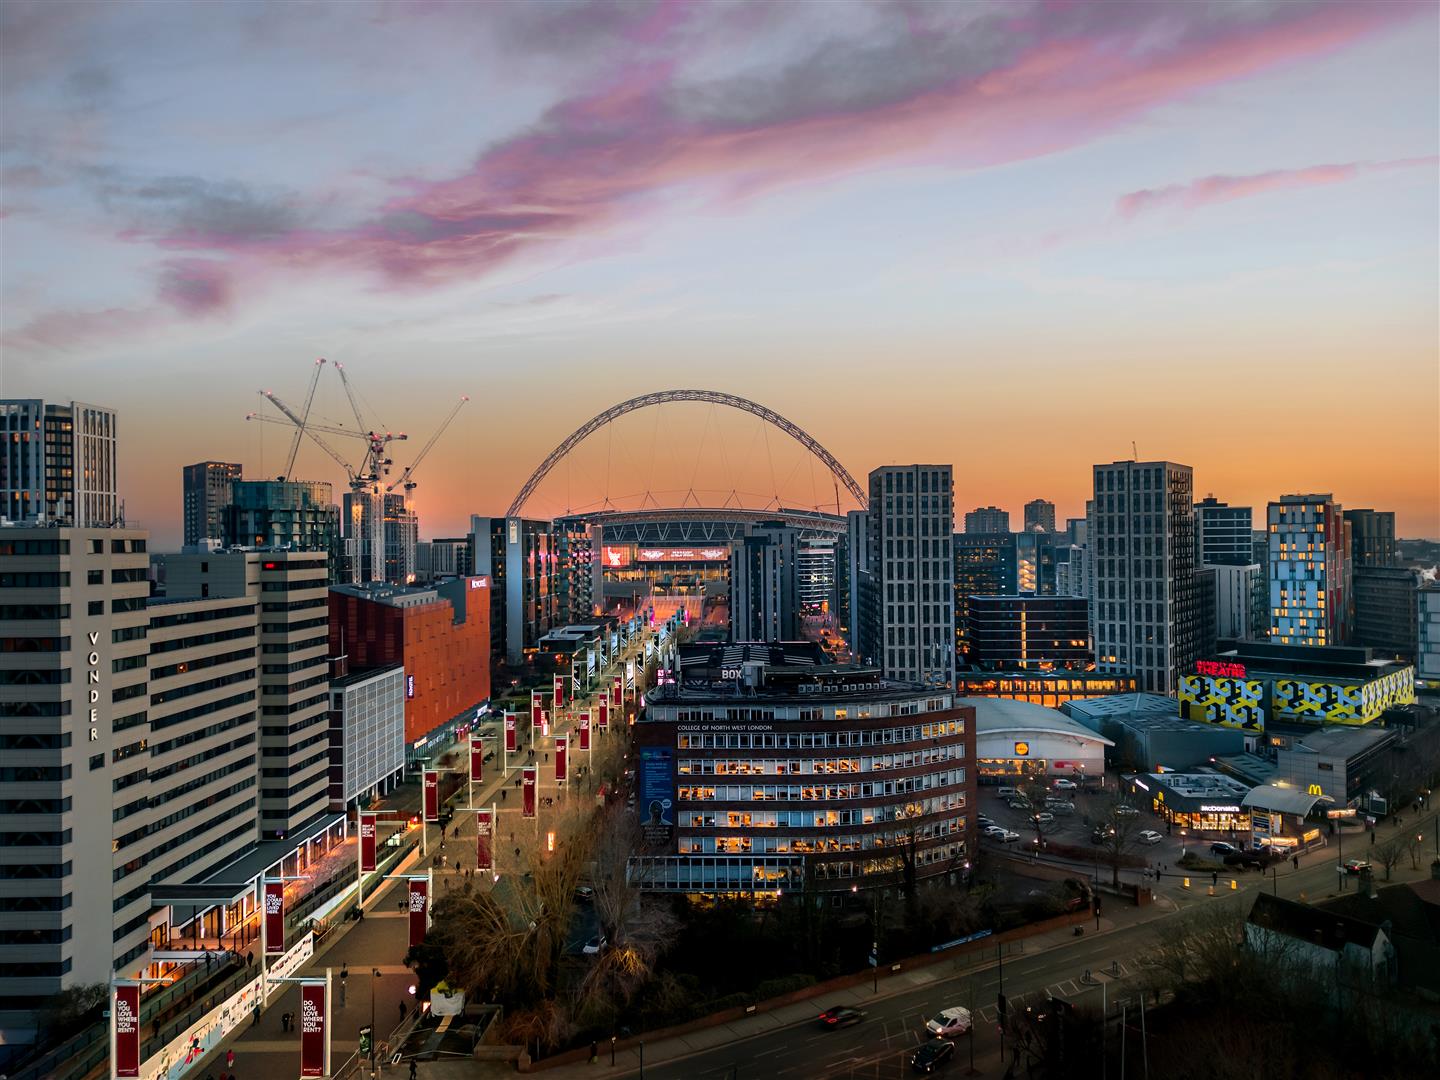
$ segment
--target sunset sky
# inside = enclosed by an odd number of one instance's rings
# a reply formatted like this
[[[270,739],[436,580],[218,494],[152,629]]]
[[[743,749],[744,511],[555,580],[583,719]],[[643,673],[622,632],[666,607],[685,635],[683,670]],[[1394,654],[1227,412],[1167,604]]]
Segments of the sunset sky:
[[[403,465],[463,393],[473,398],[427,462],[416,493],[423,537],[454,534],[472,512],[499,514],[546,452],[594,413],[635,395],[679,386],[722,390],[759,401],[811,432],[858,477],[885,462],[954,462],[957,510],[994,502],[1013,511],[1038,495],[1057,501],[1059,518],[1082,514],[1093,463],[1140,455],[1192,464],[1198,493],[1258,506],[1284,492],[1331,491],[1344,505],[1395,509],[1403,536],[1440,536],[1440,327],[1437,4],[1404,2],[928,3],[11,3],[0,6],[0,298],[0,394],[98,402],[121,410],[122,483],[130,518],[178,545],[181,465],[206,459],[242,461],[252,477],[283,469],[285,431],[245,421],[262,386],[298,404],[316,356],[344,362],[376,419],[417,436],[395,460]],[[781,434],[706,406],[671,406],[664,415],[635,414],[592,440],[531,508],[548,513],[640,491],[737,490],[823,503],[828,479]],[[341,483],[335,464],[307,446],[297,474]],[[342,421],[345,400],[327,371],[315,414]]]

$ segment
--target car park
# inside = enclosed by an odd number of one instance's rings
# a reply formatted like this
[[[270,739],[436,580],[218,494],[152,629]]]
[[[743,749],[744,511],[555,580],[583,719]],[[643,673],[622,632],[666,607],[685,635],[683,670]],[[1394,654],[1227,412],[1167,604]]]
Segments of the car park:
[[[832,1029],[846,1027],[862,1022],[865,1016],[864,1011],[844,1006],[838,1006],[827,1009],[820,1014],[818,1020],[819,1026],[825,1029]]]
[[[969,1010],[963,1007],[955,1006],[943,1010],[925,1023],[926,1030],[932,1035],[938,1038],[947,1038],[965,1034],[969,1031],[971,1024],[971,1015]]]
[[[927,1074],[935,1071],[951,1059],[955,1052],[955,1044],[938,1038],[921,1045],[910,1059],[911,1068],[914,1072]]]
[[[1144,830],[1138,834],[1137,840],[1141,843],[1151,845],[1160,843],[1164,838],[1159,832],[1152,830]]]

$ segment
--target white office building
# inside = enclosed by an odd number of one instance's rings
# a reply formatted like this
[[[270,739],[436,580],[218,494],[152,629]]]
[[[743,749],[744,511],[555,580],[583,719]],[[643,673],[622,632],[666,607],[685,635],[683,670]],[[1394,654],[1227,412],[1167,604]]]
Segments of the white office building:
[[[1216,637],[1222,639],[1242,639],[1251,637],[1254,623],[1254,604],[1257,582],[1262,579],[1263,573],[1260,565],[1251,563],[1247,565],[1224,564],[1208,565],[1203,568],[1215,574],[1215,597]]]
[[[953,686],[955,668],[955,571],[953,555],[953,477],[950,465],[883,466],[869,475],[868,530],[869,561],[876,594],[876,653],[886,678],[934,687]]]
[[[1143,692],[1174,694],[1179,675],[1189,672],[1201,648],[1203,628],[1197,569],[1192,469],[1188,466],[1164,461],[1123,461],[1094,467],[1094,502],[1089,539],[1093,569],[1094,597],[1092,605],[1097,666],[1101,672],[1134,673]]]
[[[117,466],[118,420],[115,410],[74,401],[62,403],[33,399],[0,399],[0,517],[20,523],[55,522],[83,527],[107,527],[119,523],[121,516]]]

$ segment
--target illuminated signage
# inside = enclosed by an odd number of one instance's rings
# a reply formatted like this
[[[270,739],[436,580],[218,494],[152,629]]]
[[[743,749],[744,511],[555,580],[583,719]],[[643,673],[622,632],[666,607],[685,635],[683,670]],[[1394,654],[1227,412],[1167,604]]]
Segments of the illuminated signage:
[[[629,548],[620,547],[603,546],[601,550],[601,562],[603,567],[610,568],[621,568],[628,567],[631,563]]]
[[[637,555],[639,562],[683,562],[706,561],[724,561],[729,559],[729,547],[704,547],[702,548],[640,548]]]
[[[1237,805],[1203,805],[1199,808],[1202,813],[1239,813],[1241,808]]]
[[[1020,757],[1028,756],[1029,752],[1029,747],[1028,742],[1014,742],[1014,755]]]
[[[1195,663],[1196,672],[1202,675],[1219,678],[1245,678],[1247,673],[1246,666],[1240,663],[1200,660]]]
[[[1149,791],[1149,786],[1142,781],[1138,779],[1134,780],[1134,785],[1144,790]]]
[[[469,579],[469,588],[472,590],[486,588],[488,585],[488,577],[476,577]]]
[[[415,689],[415,680],[413,675],[406,675],[406,695],[407,699],[411,699],[414,697]]]

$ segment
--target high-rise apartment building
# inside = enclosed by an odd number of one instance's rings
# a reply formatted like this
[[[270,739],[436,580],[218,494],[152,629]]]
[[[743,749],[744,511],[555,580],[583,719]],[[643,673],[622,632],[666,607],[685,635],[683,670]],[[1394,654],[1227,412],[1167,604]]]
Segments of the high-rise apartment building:
[[[559,567],[557,578],[559,590],[557,624],[562,626],[587,622],[595,616],[596,568],[595,548],[589,518],[582,516],[570,516],[554,520],[553,526]]]
[[[797,598],[801,611],[813,614],[836,611],[838,607],[837,592],[837,539],[830,536],[801,536],[797,542]]]
[[[730,559],[731,590],[730,597],[730,635],[733,642],[776,642],[798,640],[800,607],[798,595],[799,553],[800,542],[798,530],[777,524],[759,524],[732,547]]]
[[[55,522],[82,527],[108,527],[119,523],[122,515],[118,486],[118,417],[113,409],[78,402],[58,403],[35,399],[0,399],[0,517],[16,522]]]
[[[955,573],[953,549],[953,482],[951,465],[910,465],[880,467],[869,475],[868,527],[869,561],[874,577],[879,628],[876,645],[885,677],[936,687],[953,686],[955,665]]]
[[[328,810],[327,772],[329,763],[328,713],[329,655],[328,558],[324,551],[248,550],[205,554],[185,554],[167,557],[167,596],[171,598],[232,599],[249,598],[259,602],[260,820],[262,839],[277,839],[291,834]]]
[[[455,538],[437,538],[431,541],[418,541],[416,547],[416,574],[418,583],[430,583],[447,577],[471,575],[470,536]]]
[[[347,566],[343,581],[352,584],[385,581],[385,552],[383,498],[379,492],[371,491],[347,491],[342,498],[341,512],[343,551]],[[381,520],[380,529],[375,528],[375,520],[377,514]]]
[[[1029,532],[1037,531],[1051,533],[1055,532],[1055,504],[1040,497],[1025,504],[1024,509],[1024,531]]]
[[[526,650],[536,648],[541,637],[559,624],[560,564],[555,527],[551,521],[518,517],[486,517],[471,515],[471,541],[475,575],[490,577],[491,613],[491,649],[512,668],[524,664]]]
[[[228,547],[257,548],[323,553],[333,560],[340,550],[339,514],[332,501],[332,488],[328,482],[285,481],[240,481],[233,482],[231,500],[223,514],[224,545]]]
[[[1357,570],[1362,567],[1393,567],[1398,565],[1398,551],[1395,528],[1395,516],[1393,512],[1381,511],[1366,508],[1343,511],[1343,518],[1350,528],[1351,562],[1353,568]]]
[[[957,533],[952,538],[955,590],[955,650],[957,657],[963,658],[968,648],[968,598],[973,595],[1016,595],[1018,591],[1018,548],[1015,534],[1007,532],[998,534]]]
[[[1201,565],[1247,565],[1253,562],[1253,537],[1252,508],[1229,505],[1209,496],[1195,504],[1198,557]]]
[[[1258,564],[1217,563],[1203,568],[1214,573],[1215,603],[1215,632],[1217,639],[1252,639],[1255,635],[1257,583],[1264,581],[1264,572]]]
[[[1197,560],[1192,470],[1189,466],[1163,461],[1124,461],[1094,466],[1094,494],[1089,543],[1093,568],[1095,647],[1099,671],[1135,673],[1143,691],[1174,694],[1179,675],[1188,673],[1199,654],[1204,634]]]
[[[1434,684],[1440,684],[1440,585],[1431,582],[1417,592],[1418,626],[1416,678]]]
[[[1421,571],[1410,567],[1369,565],[1355,567],[1353,575],[1354,621],[1352,640],[1354,644],[1369,647],[1407,662],[1414,662],[1418,653],[1418,637],[1420,624],[1419,595],[1421,583]]]
[[[981,534],[992,535],[1010,533],[1009,512],[994,506],[977,508],[965,514],[965,524],[964,533],[969,534]]]
[[[224,510],[231,503],[233,485],[242,479],[242,465],[234,463],[208,461],[185,466],[183,470],[183,503],[184,545],[189,546],[198,544],[205,540],[225,541]]]
[[[877,663],[876,637],[879,629],[879,618],[875,603],[875,587],[870,567],[869,530],[869,513],[863,510],[848,511],[846,525],[847,583],[848,594],[847,607],[848,625],[844,628],[852,657],[857,664]]]
[[[403,494],[383,494],[383,531],[385,550],[384,579],[393,584],[413,584],[416,577],[416,550],[419,528],[417,515]]]
[[[967,606],[968,628],[966,662],[981,670],[1059,669],[1085,670],[1093,664],[1088,627],[1088,601],[1082,597],[1029,596],[969,596]]]
[[[1352,575],[1347,528],[1341,508],[1329,494],[1287,495],[1269,504],[1267,514],[1270,639],[1280,644],[1339,645],[1349,644],[1353,617]]]

